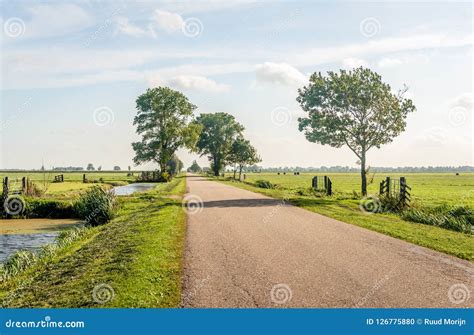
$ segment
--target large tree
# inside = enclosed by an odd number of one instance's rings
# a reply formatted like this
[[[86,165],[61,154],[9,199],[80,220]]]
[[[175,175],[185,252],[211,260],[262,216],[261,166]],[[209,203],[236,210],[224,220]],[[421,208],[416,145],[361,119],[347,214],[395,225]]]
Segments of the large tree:
[[[194,160],[192,164],[187,170],[188,172],[197,173],[201,172],[202,170],[200,166],[198,164],[196,160]]]
[[[315,73],[311,76],[309,85],[298,90],[299,95],[297,99],[304,111],[308,113],[307,117],[298,119],[299,123],[299,130],[304,132],[308,141],[339,148],[345,145],[349,147],[359,159],[361,168],[361,189],[363,196],[367,195],[367,181],[366,158],[367,151],[374,147],[378,148],[382,145],[388,143],[405,130],[407,113],[415,111],[415,107],[410,99],[404,98],[405,88],[397,93],[392,93],[390,86],[383,82],[380,75],[366,68],[360,67],[351,71],[329,72],[326,77],[319,73]]]
[[[239,171],[239,179],[240,181],[243,168],[247,165],[252,165],[261,162],[261,159],[257,153],[256,149],[249,143],[251,142],[240,136],[235,139],[235,140],[232,144],[231,152],[228,159],[230,163],[235,164]],[[234,179],[235,177],[235,168],[234,170]]]
[[[202,129],[197,145],[198,151],[202,156],[207,155],[215,176],[218,176],[220,171],[224,168],[232,149],[232,144],[237,137],[241,134],[244,128],[241,124],[237,122],[233,116],[227,113],[219,112],[220,113],[206,114],[202,114],[196,118],[196,122]]]
[[[199,125],[193,122],[193,112],[196,107],[180,92],[171,89],[167,87],[151,88],[137,98],[136,103],[138,112],[134,119],[134,123],[137,127],[137,133],[142,136],[141,141],[132,143],[132,146],[135,152],[134,163],[137,164],[148,162],[156,162],[159,166],[161,174],[166,172],[166,165],[176,151],[181,147],[185,147],[193,150],[199,135],[200,130]]]
[[[181,171],[183,167],[183,163],[182,162],[176,154],[173,154],[171,158],[167,163],[167,171],[171,176],[175,176],[176,175]]]

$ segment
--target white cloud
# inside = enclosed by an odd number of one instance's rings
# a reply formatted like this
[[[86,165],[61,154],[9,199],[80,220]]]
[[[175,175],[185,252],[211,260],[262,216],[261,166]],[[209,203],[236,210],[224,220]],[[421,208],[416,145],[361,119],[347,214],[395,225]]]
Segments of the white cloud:
[[[94,18],[82,8],[73,4],[57,4],[53,5],[45,4],[32,6],[27,9],[31,17],[30,20],[25,20],[25,31],[21,38],[31,38],[61,36],[69,34],[73,32],[79,31],[92,26],[95,22]]]
[[[168,78],[162,78],[158,76],[154,75],[155,76],[148,76],[147,79],[150,85],[150,86],[154,86],[167,85],[177,89],[188,90],[192,90],[214,92],[224,92],[229,90],[231,88],[227,85],[218,83],[211,79],[203,76],[189,75],[179,75],[174,77]]]
[[[349,69],[357,68],[362,66],[364,67],[368,67],[369,65],[370,64],[366,61],[362,59],[355,58],[349,57],[351,58],[346,58],[342,60],[342,66]]]
[[[377,65],[380,67],[391,67],[401,65],[403,64],[403,61],[399,58],[387,57],[385,57],[383,58],[377,62]]]
[[[394,67],[396,66],[416,63],[428,63],[430,59],[429,59],[428,55],[424,54],[405,54],[407,55],[402,55],[390,57],[384,57],[377,62],[378,67]]]
[[[417,136],[415,140],[418,145],[425,147],[438,147],[446,145],[448,140],[448,134],[445,128],[438,127],[434,127],[423,130],[420,135]]]
[[[180,31],[182,29],[184,22],[183,18],[178,14],[166,11],[160,10],[156,10],[154,14],[154,20],[159,27],[165,31],[169,33]]]
[[[472,111],[473,109],[474,103],[473,94],[471,93],[464,93],[459,95],[453,99],[449,101],[448,102],[449,107],[454,108],[462,108],[468,111]]]
[[[292,66],[286,63],[278,63],[266,62],[256,67],[256,73],[257,81],[261,82],[265,82],[276,83],[291,86],[297,86],[305,84],[307,81],[307,77],[298,70]]]
[[[128,18],[122,16],[118,16],[115,20],[117,27],[118,31],[124,34],[129,35],[135,37],[137,37],[149,34],[149,31],[147,31],[137,26],[130,23]]]
[[[429,49],[459,47],[473,45],[474,38],[473,34],[453,37],[445,34],[424,34],[422,35],[414,35],[406,37],[395,37],[373,40],[363,43],[357,43],[334,47],[315,48],[313,49],[300,51],[289,58],[287,52],[284,57],[291,60],[292,64],[296,64],[300,66],[308,66],[340,61],[347,58],[358,58],[364,56],[368,56],[372,57],[380,55],[386,55],[392,53],[412,51],[417,51]]]
[[[246,7],[249,8],[253,6],[258,6],[262,4],[258,1],[254,0],[207,0],[205,1],[168,1],[163,4],[165,8],[173,12],[188,13],[209,12],[229,9]]]

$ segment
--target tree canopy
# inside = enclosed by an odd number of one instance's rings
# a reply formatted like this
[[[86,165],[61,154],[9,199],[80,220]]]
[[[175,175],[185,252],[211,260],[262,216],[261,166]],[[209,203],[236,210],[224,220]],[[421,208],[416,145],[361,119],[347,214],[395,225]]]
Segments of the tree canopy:
[[[141,141],[132,143],[132,146],[135,152],[134,163],[137,164],[148,162],[155,162],[159,165],[161,173],[166,172],[166,165],[176,151],[181,147],[185,147],[189,149],[194,150],[196,142],[199,136],[200,128],[198,124],[193,122],[193,112],[196,107],[181,93],[166,87],[159,87],[157,88],[147,89],[146,93],[139,96],[136,101],[137,111],[133,124],[137,126],[136,132],[142,136]]]
[[[188,172],[197,173],[202,171],[201,167],[198,164],[196,160],[194,160],[192,164],[187,170]]]
[[[167,163],[167,172],[172,176],[174,176],[178,174],[182,169],[183,168],[183,164],[176,154],[173,154],[169,161]]]
[[[227,161],[232,150],[232,144],[236,138],[240,135],[245,128],[235,120],[234,116],[223,112],[208,114],[202,114],[196,118],[196,124],[199,125],[202,130],[196,145],[200,156],[207,155],[215,176],[218,176],[220,171],[223,169]]]
[[[303,131],[308,141],[332,146],[338,148],[344,145],[350,148],[360,160],[362,184],[361,188],[363,196],[367,194],[366,170],[366,152],[373,147],[379,148],[384,144],[388,143],[405,130],[407,113],[415,111],[415,107],[410,99],[404,99],[405,88],[397,93],[392,93],[390,86],[382,81],[381,76],[367,68],[360,67],[351,71],[329,72],[325,77],[320,72],[311,75],[309,85],[298,90],[299,95],[297,99],[304,111],[308,113],[307,117],[299,118],[299,130]]]
[[[237,165],[239,172],[239,180],[241,179],[242,169],[247,165],[252,165],[261,162],[261,159],[257,153],[256,149],[249,143],[251,142],[240,136],[234,140],[228,160],[229,163]],[[234,172],[234,179],[235,177],[235,170]]]

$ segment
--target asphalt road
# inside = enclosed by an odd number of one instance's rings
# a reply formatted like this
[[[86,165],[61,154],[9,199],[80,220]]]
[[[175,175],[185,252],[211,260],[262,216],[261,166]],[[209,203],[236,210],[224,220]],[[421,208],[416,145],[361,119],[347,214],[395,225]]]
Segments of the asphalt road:
[[[472,263],[295,207],[278,200],[196,176],[187,176],[187,197],[189,201],[182,306],[187,307],[398,307],[474,307],[474,267]]]

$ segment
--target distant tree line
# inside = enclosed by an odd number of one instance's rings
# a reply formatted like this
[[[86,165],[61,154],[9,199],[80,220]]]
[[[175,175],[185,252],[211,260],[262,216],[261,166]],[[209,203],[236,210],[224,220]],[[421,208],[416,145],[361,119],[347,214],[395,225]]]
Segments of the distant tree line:
[[[82,171],[85,169],[82,167],[76,167],[70,166],[68,167],[53,167],[53,169],[51,170],[58,171]]]
[[[444,173],[453,172],[474,172],[474,166],[438,166],[416,167],[406,166],[408,167],[370,167],[370,172],[401,173]],[[320,167],[302,167],[298,166],[290,167],[268,167],[264,168],[257,166],[250,166],[244,169],[245,172],[290,172],[294,171],[305,172],[344,172],[351,173],[360,172],[360,168],[356,167],[342,166],[334,166],[328,167],[324,166]]]

